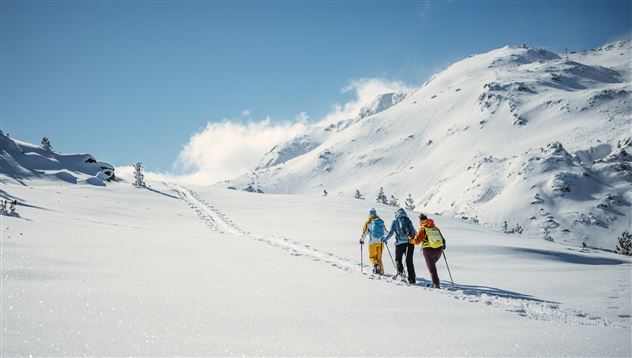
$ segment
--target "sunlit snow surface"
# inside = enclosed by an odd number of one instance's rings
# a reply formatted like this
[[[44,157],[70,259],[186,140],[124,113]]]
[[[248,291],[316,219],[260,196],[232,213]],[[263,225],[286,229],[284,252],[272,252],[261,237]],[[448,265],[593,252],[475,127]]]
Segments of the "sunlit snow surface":
[[[419,284],[413,287],[397,281],[360,273],[360,248],[357,242],[371,202],[346,198],[300,195],[265,195],[206,187],[151,182],[151,189],[138,189],[125,182],[109,183],[104,187],[36,180],[24,186],[6,180],[2,186],[3,193],[20,201],[16,217],[2,216],[2,356],[116,355],[535,355],[630,356],[630,280],[632,261],[624,256],[590,250],[586,252],[538,239],[507,235],[447,217],[433,216],[448,239],[447,257],[457,287],[452,289],[444,262],[438,264],[444,288],[438,291],[423,287],[429,277],[420,254],[414,255]],[[395,208],[377,205],[378,212],[389,223]],[[388,275],[394,272],[387,251],[383,257]]]

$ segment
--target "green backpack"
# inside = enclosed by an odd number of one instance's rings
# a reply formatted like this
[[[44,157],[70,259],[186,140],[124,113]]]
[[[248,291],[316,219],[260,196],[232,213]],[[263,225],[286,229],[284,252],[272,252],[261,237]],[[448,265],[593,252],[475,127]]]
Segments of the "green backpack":
[[[440,231],[437,227],[432,227],[428,228],[425,228],[429,247],[434,248],[439,248],[443,246],[444,244],[444,239]]]

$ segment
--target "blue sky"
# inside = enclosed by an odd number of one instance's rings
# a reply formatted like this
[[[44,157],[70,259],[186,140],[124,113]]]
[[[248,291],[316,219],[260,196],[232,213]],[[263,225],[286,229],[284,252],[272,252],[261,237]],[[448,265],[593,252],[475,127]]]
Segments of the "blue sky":
[[[90,152],[100,159],[121,166],[140,160],[152,171],[169,171],[188,139],[211,123],[229,119],[239,123],[261,120],[269,116],[271,122],[294,120],[302,111],[315,121],[331,110],[332,104],[352,100],[353,92],[342,93],[341,89],[359,78],[375,78],[417,85],[442,68],[470,54],[483,52],[508,44],[527,44],[557,51],[592,48],[631,35],[631,1],[468,1],[434,2],[418,1],[274,2],[150,1],[2,1],[1,88],[1,128],[13,137],[38,144],[43,135],[51,138],[54,148],[63,152]]]

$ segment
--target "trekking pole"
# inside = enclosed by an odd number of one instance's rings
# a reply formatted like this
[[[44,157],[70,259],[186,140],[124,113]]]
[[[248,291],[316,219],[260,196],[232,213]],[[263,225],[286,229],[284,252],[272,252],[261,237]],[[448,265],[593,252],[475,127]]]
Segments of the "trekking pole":
[[[389,248],[387,243],[385,243],[386,249],[387,247],[387,251],[389,254],[389,256],[395,269],[396,272],[397,270],[397,268],[393,259]]]
[[[446,256],[445,255],[444,251],[442,251],[442,254],[444,258],[446,265],[451,281],[453,287],[456,287],[452,278],[452,277],[447,260]]]
[[[360,246],[361,244],[361,273],[363,273],[363,245],[361,242]]]

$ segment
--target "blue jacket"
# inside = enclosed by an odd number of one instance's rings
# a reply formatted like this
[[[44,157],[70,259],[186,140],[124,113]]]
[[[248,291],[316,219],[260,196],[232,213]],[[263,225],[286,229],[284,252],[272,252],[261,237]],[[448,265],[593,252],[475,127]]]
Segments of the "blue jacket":
[[[392,223],[388,234],[383,241],[387,242],[394,233],[396,237],[395,245],[408,244],[409,242],[408,237],[404,235],[405,236],[400,236],[401,229],[399,219],[401,217],[407,217],[406,211],[398,211]],[[416,235],[416,231],[413,225],[411,220],[409,218],[408,223],[408,230],[410,234],[414,236]]]

